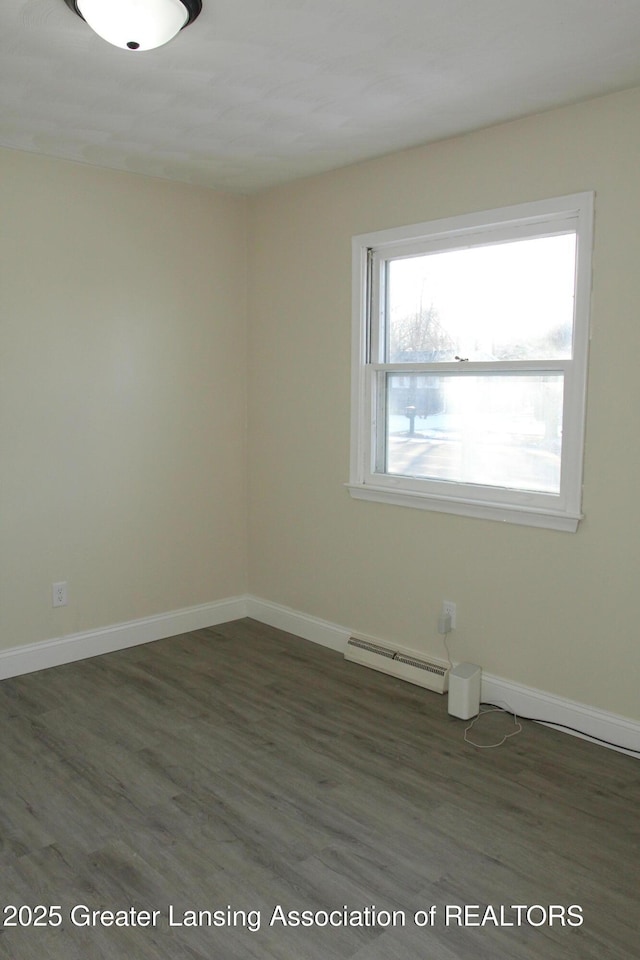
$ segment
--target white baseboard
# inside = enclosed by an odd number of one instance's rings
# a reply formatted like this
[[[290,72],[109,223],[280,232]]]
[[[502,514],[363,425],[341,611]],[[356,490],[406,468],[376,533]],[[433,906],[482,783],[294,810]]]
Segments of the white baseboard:
[[[122,649],[249,616],[261,622],[342,653],[353,630],[255,596],[247,595],[234,597],[86,632],[0,651],[0,680]],[[481,697],[483,701],[508,706],[522,716],[576,728],[564,732],[604,741],[620,750],[640,751],[640,722],[570,700],[490,674],[483,673]]]
[[[340,652],[344,651],[345,645],[351,633],[349,629],[261,598],[249,595],[246,599],[247,607],[247,615],[261,622]]]
[[[524,718],[536,719],[551,726],[559,723],[561,731],[587,739],[594,738],[625,752],[625,748],[630,751],[640,751],[640,722],[587,705],[566,699],[489,674],[482,674],[481,700],[501,706],[506,705]],[[575,728],[570,730],[563,727]]]
[[[0,680],[83,659],[230,621],[246,617],[246,602],[243,596],[195,606],[94,630],[0,651]]]
[[[557,696],[492,675],[483,673],[481,695],[483,701],[507,705],[523,716],[538,719],[551,725],[555,722],[576,729],[563,731],[574,735],[601,740],[619,750],[640,751],[640,722]],[[299,612],[287,607],[255,597],[247,596],[247,615],[285,631],[342,652],[350,635],[355,631]],[[418,656],[423,655],[420,651],[415,651]]]

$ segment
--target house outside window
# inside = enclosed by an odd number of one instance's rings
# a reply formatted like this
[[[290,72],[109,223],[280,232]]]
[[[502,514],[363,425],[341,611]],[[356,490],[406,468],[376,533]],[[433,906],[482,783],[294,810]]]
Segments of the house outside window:
[[[575,532],[581,517],[582,467],[584,441],[594,194],[585,193],[359,236],[353,239],[353,352],[351,496],[359,498]]]

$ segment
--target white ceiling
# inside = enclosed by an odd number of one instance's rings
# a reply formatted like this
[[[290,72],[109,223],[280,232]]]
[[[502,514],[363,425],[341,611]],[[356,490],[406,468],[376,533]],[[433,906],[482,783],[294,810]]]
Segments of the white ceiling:
[[[201,16],[166,46],[146,53],[128,53],[104,43],[60,0],[0,0],[0,145],[227,190],[247,192],[612,91],[640,85],[640,0],[257,0],[204,0]]]

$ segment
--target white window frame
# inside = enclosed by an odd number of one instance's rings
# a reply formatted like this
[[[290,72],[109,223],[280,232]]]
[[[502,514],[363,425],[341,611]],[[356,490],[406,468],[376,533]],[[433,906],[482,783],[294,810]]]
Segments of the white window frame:
[[[351,456],[349,492],[355,498],[572,532],[576,532],[581,516],[588,352],[590,335],[591,262],[593,239],[594,193],[587,192],[365,234],[353,238],[353,312]],[[573,349],[571,359],[532,361],[464,362],[464,371],[458,362],[383,364],[376,355],[376,344],[382,322],[375,292],[382,282],[372,284],[372,273],[394,256],[480,245],[496,241],[558,234],[569,229],[576,232],[576,268]],[[560,489],[558,494],[536,493],[499,487],[398,476],[378,471],[377,447],[385,429],[379,386],[382,375],[395,372],[407,374],[414,372],[462,376],[488,372],[513,373],[562,373],[564,391]]]

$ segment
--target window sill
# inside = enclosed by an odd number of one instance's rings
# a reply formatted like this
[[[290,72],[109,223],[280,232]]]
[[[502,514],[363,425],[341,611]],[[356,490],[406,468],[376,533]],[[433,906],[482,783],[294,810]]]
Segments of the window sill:
[[[346,483],[347,487],[352,498],[451,514],[575,533],[582,515],[547,511],[541,509],[507,505],[497,503],[442,497],[407,491],[394,490],[369,484],[358,484]]]

